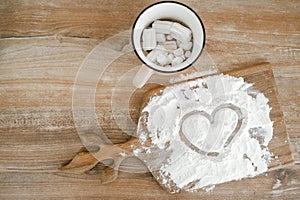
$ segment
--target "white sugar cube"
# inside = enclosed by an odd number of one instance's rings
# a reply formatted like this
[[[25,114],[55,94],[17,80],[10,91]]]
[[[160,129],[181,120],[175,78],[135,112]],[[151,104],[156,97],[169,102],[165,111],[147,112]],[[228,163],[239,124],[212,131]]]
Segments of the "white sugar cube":
[[[167,41],[163,43],[159,43],[166,48],[168,50],[172,51],[177,49],[177,45],[175,41]]]
[[[156,62],[157,57],[157,53],[154,49],[153,51],[149,52],[147,56],[146,57],[152,62]]]
[[[168,54],[168,50],[163,46],[161,45],[157,45],[155,49],[155,50],[158,54],[156,55],[161,54],[162,54],[166,56]]]
[[[173,67],[178,65],[182,63],[183,62],[183,58],[181,57],[175,57],[172,62],[172,65]]]
[[[191,55],[191,51],[185,51],[184,57],[185,56],[187,58],[189,58]]]
[[[168,61],[168,63],[171,63],[173,60],[174,59],[174,55],[171,53],[167,55]]]
[[[183,49],[181,48],[179,48],[175,50],[174,49],[173,54],[178,57],[183,55],[184,53]]]
[[[189,42],[184,42],[179,45],[179,47],[180,47],[184,50],[190,50],[192,48],[193,44],[190,40]]]
[[[147,29],[144,29],[143,32],[142,38],[143,44],[143,48],[145,51],[154,49],[156,47],[157,41],[156,43],[156,38],[155,29],[151,28]]]
[[[190,29],[176,22],[174,22],[171,27],[170,31],[172,36],[176,39],[181,41],[182,42],[187,42],[191,40],[191,37],[192,33]]]
[[[157,33],[170,34],[170,30],[173,23],[174,22],[167,21],[163,21],[157,20],[153,22],[152,27],[153,28],[155,29]]]
[[[168,59],[165,55],[161,54],[160,53],[157,57],[157,62],[161,65],[163,66],[164,65],[168,64]]]
[[[165,35],[160,33],[156,33],[156,41],[159,42],[165,42],[166,40],[166,39]]]

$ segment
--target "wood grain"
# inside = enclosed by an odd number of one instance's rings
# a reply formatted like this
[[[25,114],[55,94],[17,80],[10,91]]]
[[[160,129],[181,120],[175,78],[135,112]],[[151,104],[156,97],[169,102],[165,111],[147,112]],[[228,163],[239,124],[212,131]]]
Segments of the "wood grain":
[[[299,194],[299,166],[272,171],[266,176],[229,183],[217,187],[213,192],[183,193],[173,196],[164,193],[148,173],[137,174],[121,172],[117,181],[111,185],[102,185],[96,172],[101,171],[101,165],[94,174],[74,175],[57,173],[56,169],[69,161],[82,148],[82,144],[76,132],[72,114],[72,90],[76,74],[84,58],[99,42],[122,31],[129,29],[141,10],[155,1],[111,1],[105,0],[79,1],[63,1],[57,0],[45,1],[22,0],[18,1],[2,0],[0,4],[0,169],[0,199],[47,199],[51,198],[78,199],[109,199],[113,198],[136,199],[136,197],[152,199],[162,198],[195,199],[201,197],[213,199],[218,198],[237,198],[241,199],[268,198],[295,199]],[[300,80],[300,11],[300,1],[231,1],[206,1],[186,0],[181,2],[191,6],[199,15],[205,24],[207,39],[206,48],[221,71],[242,68],[266,61],[271,63],[275,77],[279,99],[284,115],[290,144],[296,163],[300,164]],[[97,112],[104,111],[109,101],[105,96],[98,93]],[[128,138],[116,129],[110,129],[108,125],[106,129],[112,131],[113,142],[122,142]],[[112,71],[106,80],[107,85],[124,71]],[[109,121],[110,115],[103,115],[101,119]],[[124,70],[130,68],[130,63],[124,63]],[[279,178],[281,184],[276,184]]]
[[[234,181],[220,185],[211,192],[200,191],[196,193],[192,193],[182,192],[178,194],[171,195],[163,190],[149,174],[141,173],[130,173],[120,172],[119,177],[116,181],[108,185],[103,185],[97,177],[91,175],[87,176],[72,175],[61,173],[39,173],[35,174],[29,173],[0,173],[0,198],[9,200],[12,199],[73,199],[160,199],[249,199],[297,199],[300,193],[299,189],[300,185],[299,182],[300,174],[299,166],[296,167],[283,169],[270,172],[270,173],[253,178],[244,179],[239,181]]]

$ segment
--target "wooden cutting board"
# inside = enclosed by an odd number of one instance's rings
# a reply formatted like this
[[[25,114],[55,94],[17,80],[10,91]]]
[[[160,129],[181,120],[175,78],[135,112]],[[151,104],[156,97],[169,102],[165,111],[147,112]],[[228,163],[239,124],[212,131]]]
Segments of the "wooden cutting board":
[[[228,74],[237,77],[243,77],[247,83],[253,83],[253,89],[262,92],[269,100],[269,104],[271,108],[270,117],[273,122],[273,137],[269,144],[269,149],[273,156],[272,162],[269,165],[269,171],[288,165],[293,163],[293,156],[289,145],[283,113],[281,109],[277,94],[275,81],[271,65],[266,62],[254,66],[241,69],[224,72],[224,74]],[[147,102],[149,99],[143,100]]]
[[[269,165],[269,171],[283,167],[293,163],[293,157],[289,146],[284,119],[283,113],[280,107],[278,100],[274,77],[271,65],[268,63],[263,63],[242,69],[225,72],[223,73],[238,77],[243,77],[247,83],[253,83],[253,89],[262,92],[269,100],[269,104],[272,109],[270,113],[271,120],[274,122],[273,129],[274,127],[273,137],[269,144],[269,149],[273,156],[272,162]],[[89,152],[81,152],[74,157],[73,161],[66,165],[61,169],[73,172],[85,172],[93,168],[99,161],[92,156]],[[139,111],[142,103],[149,100],[143,98],[151,90],[161,86],[150,85],[152,86],[147,85],[137,91],[132,95],[130,103],[131,110]],[[116,156],[115,163],[121,164],[122,168],[122,162],[127,156],[120,158],[118,150],[111,148],[111,150],[104,152],[103,160],[104,159],[110,158],[110,152],[113,152],[112,157]],[[113,181],[117,178],[117,172],[108,168],[102,177],[106,183]],[[126,163],[125,167],[123,166],[127,172],[135,172],[140,169],[144,169],[144,165],[141,163],[138,165],[130,163]],[[133,142],[136,144],[133,137],[132,139],[122,144],[114,145],[122,149],[130,156],[130,146]],[[105,134],[111,139],[116,138],[115,128],[105,130]],[[99,151],[93,153],[98,158],[102,158],[101,153],[101,149],[106,149],[100,145]],[[126,92],[126,88],[124,86],[124,92]],[[119,169],[118,165],[115,169]]]

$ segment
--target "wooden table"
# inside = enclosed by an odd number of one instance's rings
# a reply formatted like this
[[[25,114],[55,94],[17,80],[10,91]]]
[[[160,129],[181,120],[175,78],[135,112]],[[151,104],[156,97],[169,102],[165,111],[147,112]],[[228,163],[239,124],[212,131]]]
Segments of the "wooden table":
[[[181,1],[195,10],[204,22],[207,37],[206,48],[217,65],[220,71],[242,68],[264,62],[270,62],[273,68],[282,109],[284,113],[289,141],[294,156],[295,164],[289,167],[285,167],[254,178],[219,185],[211,192],[185,193],[171,195],[162,190],[149,173],[132,173],[120,172],[117,181],[103,186],[98,176],[101,166],[87,174],[75,174],[61,173],[57,169],[71,160],[83,146],[76,131],[72,116],[72,92],[76,75],[82,62],[92,49],[102,41],[120,32],[129,30],[141,10],[156,1],[122,1],[94,0],[85,2],[80,0],[70,1],[24,1],[5,1],[0,1],[0,172],[0,199],[7,199],[126,199],[197,199],[201,198],[209,199],[224,198],[253,199],[266,198],[295,199],[300,196],[300,66],[300,1],[238,1],[234,0],[222,1],[197,1],[191,0]],[[116,132],[112,137],[112,142],[121,142],[126,140],[127,136]],[[96,109],[101,109],[110,102],[100,95],[101,101],[97,103]],[[106,81],[112,81],[119,73],[116,69]]]

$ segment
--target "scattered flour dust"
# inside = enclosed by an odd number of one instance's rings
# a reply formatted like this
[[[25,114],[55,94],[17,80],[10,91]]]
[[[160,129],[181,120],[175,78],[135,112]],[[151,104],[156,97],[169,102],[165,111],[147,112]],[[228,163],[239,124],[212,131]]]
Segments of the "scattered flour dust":
[[[165,88],[160,95],[153,96],[147,105],[143,108],[138,127],[138,135],[141,146],[134,149],[134,153],[145,162],[156,179],[167,189],[174,193],[182,189],[188,191],[196,191],[201,188],[209,191],[213,189],[214,185],[247,177],[252,177],[267,171],[267,166],[270,160],[271,155],[267,147],[273,135],[273,124],[269,116],[271,108],[267,104],[268,100],[262,93],[251,90],[252,84],[246,83],[242,78],[238,78],[227,75],[216,75],[205,78],[201,78]]]

